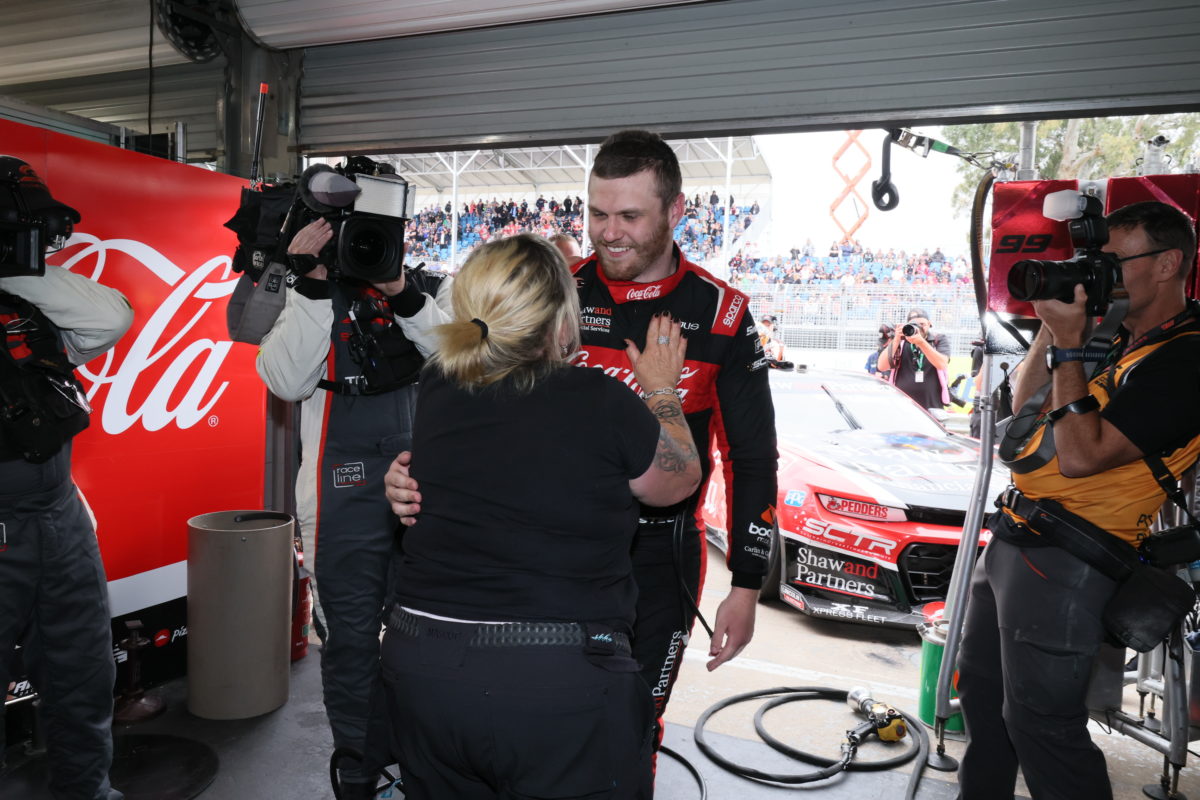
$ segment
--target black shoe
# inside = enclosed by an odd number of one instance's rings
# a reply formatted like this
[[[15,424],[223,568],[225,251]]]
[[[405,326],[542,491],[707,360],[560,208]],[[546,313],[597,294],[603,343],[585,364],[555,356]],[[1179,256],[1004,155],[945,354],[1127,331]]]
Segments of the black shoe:
[[[377,784],[373,781],[368,782],[346,781],[342,781],[340,787],[340,800],[375,800],[377,793]]]

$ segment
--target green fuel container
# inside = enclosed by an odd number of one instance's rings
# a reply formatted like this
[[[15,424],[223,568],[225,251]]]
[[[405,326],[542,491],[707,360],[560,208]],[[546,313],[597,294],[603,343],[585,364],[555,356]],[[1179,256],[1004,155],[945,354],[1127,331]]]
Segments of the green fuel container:
[[[926,724],[933,728],[936,716],[936,697],[938,677],[943,657],[946,638],[946,626],[937,622],[923,622],[918,624],[917,629],[922,641],[920,669],[920,681],[918,701],[918,717]],[[956,713],[947,720],[945,730],[950,731],[964,731],[964,724],[961,713]],[[952,684],[950,697],[958,697]]]

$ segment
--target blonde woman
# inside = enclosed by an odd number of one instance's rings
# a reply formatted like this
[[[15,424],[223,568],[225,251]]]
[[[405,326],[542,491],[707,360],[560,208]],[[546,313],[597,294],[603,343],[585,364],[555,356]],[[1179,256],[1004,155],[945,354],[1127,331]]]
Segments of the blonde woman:
[[[629,554],[640,501],[664,507],[691,495],[700,480],[699,460],[676,393],[686,347],[678,323],[663,317],[649,320],[645,351],[628,344],[643,400],[601,370],[568,367],[579,343],[577,291],[561,254],[542,237],[524,234],[476,248],[456,278],[452,297],[456,322],[439,327],[440,349],[422,377],[410,473],[421,484],[421,518],[405,533],[397,594],[382,652],[394,746],[408,798],[629,798],[647,790],[653,715],[650,696],[628,649],[636,596]]]

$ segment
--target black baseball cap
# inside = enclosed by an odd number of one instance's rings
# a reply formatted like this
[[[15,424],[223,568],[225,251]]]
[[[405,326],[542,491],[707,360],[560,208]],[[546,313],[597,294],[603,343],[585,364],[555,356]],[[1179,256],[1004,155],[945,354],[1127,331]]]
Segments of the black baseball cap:
[[[928,313],[924,309],[918,308],[913,308],[907,313],[906,322],[916,318],[923,318],[927,320],[931,319]]]
[[[6,219],[11,222],[30,221],[27,217],[42,221],[51,236],[70,236],[72,224],[80,222],[81,216],[78,211],[54,199],[45,184],[28,163],[14,156],[0,155],[0,186],[9,191],[8,196],[0,197],[0,219]],[[11,199],[13,207],[6,207]]]

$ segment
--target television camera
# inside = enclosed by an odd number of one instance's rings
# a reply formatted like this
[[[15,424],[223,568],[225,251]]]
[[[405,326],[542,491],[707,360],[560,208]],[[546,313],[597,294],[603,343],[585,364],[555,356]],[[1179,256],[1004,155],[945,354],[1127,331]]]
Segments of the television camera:
[[[316,258],[292,258],[292,270],[303,273],[311,270],[318,262],[326,265],[333,280],[352,279],[379,284],[398,278],[403,267],[405,225],[413,216],[416,201],[413,189],[390,165],[359,156],[337,167],[317,163],[307,168],[297,182],[255,190],[244,189],[238,211],[226,225],[238,234],[239,246],[233,260],[233,269],[248,272],[256,283],[270,262],[288,263],[287,248],[298,231],[322,216],[333,226],[334,237]]]
[[[63,247],[81,217],[78,211],[53,199],[46,185],[27,162],[11,156],[0,156],[0,278],[27,275],[40,276],[45,273],[45,255],[47,249],[56,250]]]

